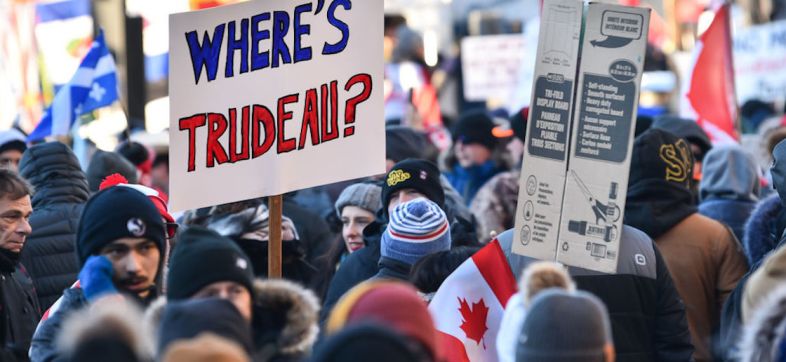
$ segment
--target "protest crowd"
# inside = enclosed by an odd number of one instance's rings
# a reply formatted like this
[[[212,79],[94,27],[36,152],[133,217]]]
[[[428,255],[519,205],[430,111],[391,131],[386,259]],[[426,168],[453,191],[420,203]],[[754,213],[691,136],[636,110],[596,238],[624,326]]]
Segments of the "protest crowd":
[[[130,137],[134,130],[123,132],[113,150],[90,145],[87,160],[73,136],[32,139],[37,134],[19,124],[0,132],[0,362],[163,361],[576,361],[786,361],[786,116],[782,102],[751,99],[739,107],[735,138],[746,142],[722,142],[696,119],[680,114],[670,97],[674,91],[642,84],[631,144],[622,226],[612,237],[620,236],[615,273],[607,273],[516,253],[516,217],[525,173],[542,171],[529,169],[525,155],[532,105],[510,109],[489,103],[466,102],[452,115],[440,88],[460,76],[460,60],[441,60],[439,68],[425,63],[422,37],[403,16],[386,14],[384,21],[385,80],[384,119],[357,119],[356,128],[364,122],[384,123],[385,173],[284,193],[279,232],[269,230],[279,222],[267,196],[179,211],[170,206],[170,149],[148,139]],[[655,45],[647,44],[643,72],[662,74],[675,71],[671,58]],[[280,277],[270,277],[273,235],[281,238]],[[772,19],[783,16],[783,2],[773,1]],[[337,162],[352,166],[364,149]],[[486,289],[473,287],[478,278]]]

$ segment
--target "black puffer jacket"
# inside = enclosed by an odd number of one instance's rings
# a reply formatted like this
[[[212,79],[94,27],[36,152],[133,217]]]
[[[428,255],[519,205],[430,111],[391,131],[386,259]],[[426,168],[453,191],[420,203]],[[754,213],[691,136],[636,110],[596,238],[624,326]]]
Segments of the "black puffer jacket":
[[[20,164],[20,174],[28,180],[36,190],[32,199],[33,213],[29,221],[33,229],[22,252],[22,263],[27,269],[35,285],[41,307],[46,310],[61,296],[63,291],[76,281],[79,268],[74,251],[75,239],[81,212],[89,195],[87,179],[72,151],[62,143],[53,142],[36,145],[30,148],[25,152]]]
[[[685,307],[674,285],[666,264],[652,240],[643,232],[632,227],[625,225],[621,234],[617,274],[607,274],[575,267],[568,268],[570,274],[579,289],[590,292],[600,298],[606,304],[610,319],[617,362],[669,361],[680,362],[692,361],[693,348],[685,314]],[[497,237],[514,273],[523,270],[537,259],[512,253],[513,231],[509,229]]]
[[[0,361],[9,362],[28,361],[27,354],[36,325],[41,315],[39,307],[35,297],[35,291],[29,277],[25,273],[23,267],[8,254],[12,253],[2,249],[0,253]]]

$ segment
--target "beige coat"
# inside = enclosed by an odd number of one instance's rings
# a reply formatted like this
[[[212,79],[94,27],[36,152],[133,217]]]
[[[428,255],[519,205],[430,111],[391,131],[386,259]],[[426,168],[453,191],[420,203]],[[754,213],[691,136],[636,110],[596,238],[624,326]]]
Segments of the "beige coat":
[[[716,221],[695,213],[686,218],[655,240],[665,260],[676,287],[686,306],[686,313],[695,351],[696,361],[711,361],[710,339],[713,331],[718,326],[723,303],[749,268],[740,244],[728,227]]]

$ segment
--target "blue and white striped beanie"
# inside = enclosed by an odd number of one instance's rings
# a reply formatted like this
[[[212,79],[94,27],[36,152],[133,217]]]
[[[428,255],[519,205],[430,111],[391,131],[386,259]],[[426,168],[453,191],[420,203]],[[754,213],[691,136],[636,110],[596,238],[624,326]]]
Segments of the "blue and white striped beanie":
[[[451,246],[450,230],[447,218],[443,210],[436,203],[421,197],[416,199],[397,205],[391,214],[389,223],[381,238],[381,256],[413,265],[424,256],[441,251],[449,250]]]

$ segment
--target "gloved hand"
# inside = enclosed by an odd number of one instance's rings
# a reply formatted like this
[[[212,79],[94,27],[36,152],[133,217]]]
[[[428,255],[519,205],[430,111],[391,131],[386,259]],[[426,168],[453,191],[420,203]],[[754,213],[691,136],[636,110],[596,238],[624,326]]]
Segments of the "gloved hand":
[[[96,300],[100,297],[109,294],[116,294],[118,292],[113,283],[112,277],[113,275],[113,267],[109,259],[102,255],[95,255],[89,257],[79,274],[79,279],[81,287],[85,296],[88,301],[92,302]]]

